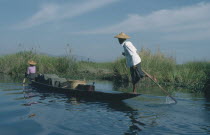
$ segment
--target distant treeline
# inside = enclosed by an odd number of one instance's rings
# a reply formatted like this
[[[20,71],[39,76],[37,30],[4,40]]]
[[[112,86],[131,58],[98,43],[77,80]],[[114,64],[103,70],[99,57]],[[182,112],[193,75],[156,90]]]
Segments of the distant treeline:
[[[46,55],[31,51],[22,51],[17,53],[8,55],[0,56],[0,72],[2,73],[9,74],[15,76],[22,76],[26,71],[28,64],[27,65],[28,60],[33,60],[37,62],[37,71],[40,73],[50,73],[57,74],[62,76],[79,78],[103,79],[115,80],[123,82],[127,82],[130,81],[130,74],[129,68],[126,67],[126,63],[125,58],[122,57],[113,62],[101,63],[92,62],[84,61],[78,61],[70,54],[60,57],[55,57]],[[184,64],[180,65],[176,64],[175,58],[171,57],[165,55],[159,51],[153,53],[148,49],[141,48],[140,55],[142,60],[141,64],[143,69],[149,73],[157,78],[160,83],[168,85],[173,85],[179,87],[184,87],[188,88],[192,92],[201,92],[205,86],[209,83],[210,71],[210,62],[191,62]]]

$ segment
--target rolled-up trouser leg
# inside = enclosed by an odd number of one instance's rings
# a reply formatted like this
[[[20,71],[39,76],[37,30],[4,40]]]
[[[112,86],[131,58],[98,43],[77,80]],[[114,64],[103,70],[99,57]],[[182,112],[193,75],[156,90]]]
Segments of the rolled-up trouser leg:
[[[141,68],[141,64],[140,63],[132,67],[130,67],[130,71],[132,80],[132,83],[135,84],[142,78],[145,76],[145,75]]]

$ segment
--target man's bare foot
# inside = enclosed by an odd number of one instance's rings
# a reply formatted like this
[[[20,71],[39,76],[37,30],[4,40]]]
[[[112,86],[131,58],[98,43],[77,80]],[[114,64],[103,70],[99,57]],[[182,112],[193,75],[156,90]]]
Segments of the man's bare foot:
[[[135,92],[134,90],[133,94],[137,94],[136,90]]]
[[[136,89],[133,89],[133,94],[137,94]]]

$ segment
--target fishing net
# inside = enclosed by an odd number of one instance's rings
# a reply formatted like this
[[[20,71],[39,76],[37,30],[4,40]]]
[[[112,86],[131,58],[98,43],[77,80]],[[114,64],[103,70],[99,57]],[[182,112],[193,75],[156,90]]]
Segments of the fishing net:
[[[165,103],[168,104],[175,104],[177,102],[173,100],[170,96],[166,96],[166,100]]]
[[[66,85],[67,81],[65,78],[59,78],[57,75],[53,74],[39,74],[41,75],[37,75],[39,76],[35,78],[36,81],[42,83],[50,85],[57,87],[64,87],[62,86]]]

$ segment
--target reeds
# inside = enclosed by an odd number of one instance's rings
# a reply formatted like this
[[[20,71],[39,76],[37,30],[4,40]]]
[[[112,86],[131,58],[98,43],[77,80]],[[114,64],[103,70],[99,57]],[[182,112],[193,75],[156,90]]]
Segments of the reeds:
[[[78,61],[69,53],[61,57],[56,57],[38,53],[35,51],[22,51],[17,53],[3,56],[0,56],[0,73],[10,74],[11,75],[18,76],[23,75],[26,71],[28,64],[27,65],[28,60],[33,60],[37,62],[37,71],[40,73],[46,73],[57,74],[62,76],[67,77],[78,79],[105,79],[123,82],[128,82],[131,80],[130,75],[130,69],[126,66],[126,62],[125,58],[120,58],[113,62],[100,63],[92,62]],[[158,79],[159,83],[168,85],[172,85],[178,87],[183,87],[187,88],[192,92],[201,92],[205,86],[209,83],[210,77],[210,62],[190,62],[185,64],[177,65],[174,57],[164,55],[159,49],[154,54],[148,49],[142,48],[139,54],[142,60],[141,65],[144,70]]]
[[[112,80],[113,75],[112,71],[113,63],[111,62],[105,62],[101,63],[97,62],[78,61],[77,63],[79,72],[75,78],[82,79],[84,78],[89,79],[99,79],[108,80]]]
[[[76,60],[72,57],[68,56],[56,57],[50,56],[43,54],[39,54],[35,52],[31,51],[22,51],[14,54],[2,56],[0,58],[0,72],[2,73],[19,76],[25,73],[28,65],[27,63],[29,60],[33,60],[37,62],[37,71],[40,73],[45,73],[64,74],[69,74],[76,73],[77,71],[77,67]]]
[[[75,79],[103,79],[108,78],[110,79],[111,74],[110,72],[112,68],[112,63],[101,63],[91,62],[81,61],[77,61],[75,57],[72,56],[70,52],[67,52],[67,54],[63,56],[51,56],[44,54],[37,53],[37,52],[32,50],[30,51],[23,51],[13,54],[2,56],[0,58],[0,73],[3,73],[16,76],[22,76],[26,71],[28,66],[27,62],[30,60],[33,60],[37,62],[37,66],[36,64],[38,74],[39,73],[44,73],[57,74],[64,77]]]
[[[202,91],[208,79],[208,78],[210,71],[210,63],[206,62],[191,62],[184,64],[180,65],[176,64],[175,58],[168,56],[165,55],[158,50],[154,53],[153,53],[148,49],[142,48],[139,54],[142,60],[141,64],[143,69],[150,74],[156,77],[160,83],[168,85],[173,85],[177,87],[184,87],[188,88],[192,92],[196,91],[197,92]],[[131,80],[130,76],[130,72],[128,67],[126,67],[126,62],[125,58],[119,58],[119,59],[115,61],[113,68],[113,69],[115,80],[127,81]]]

